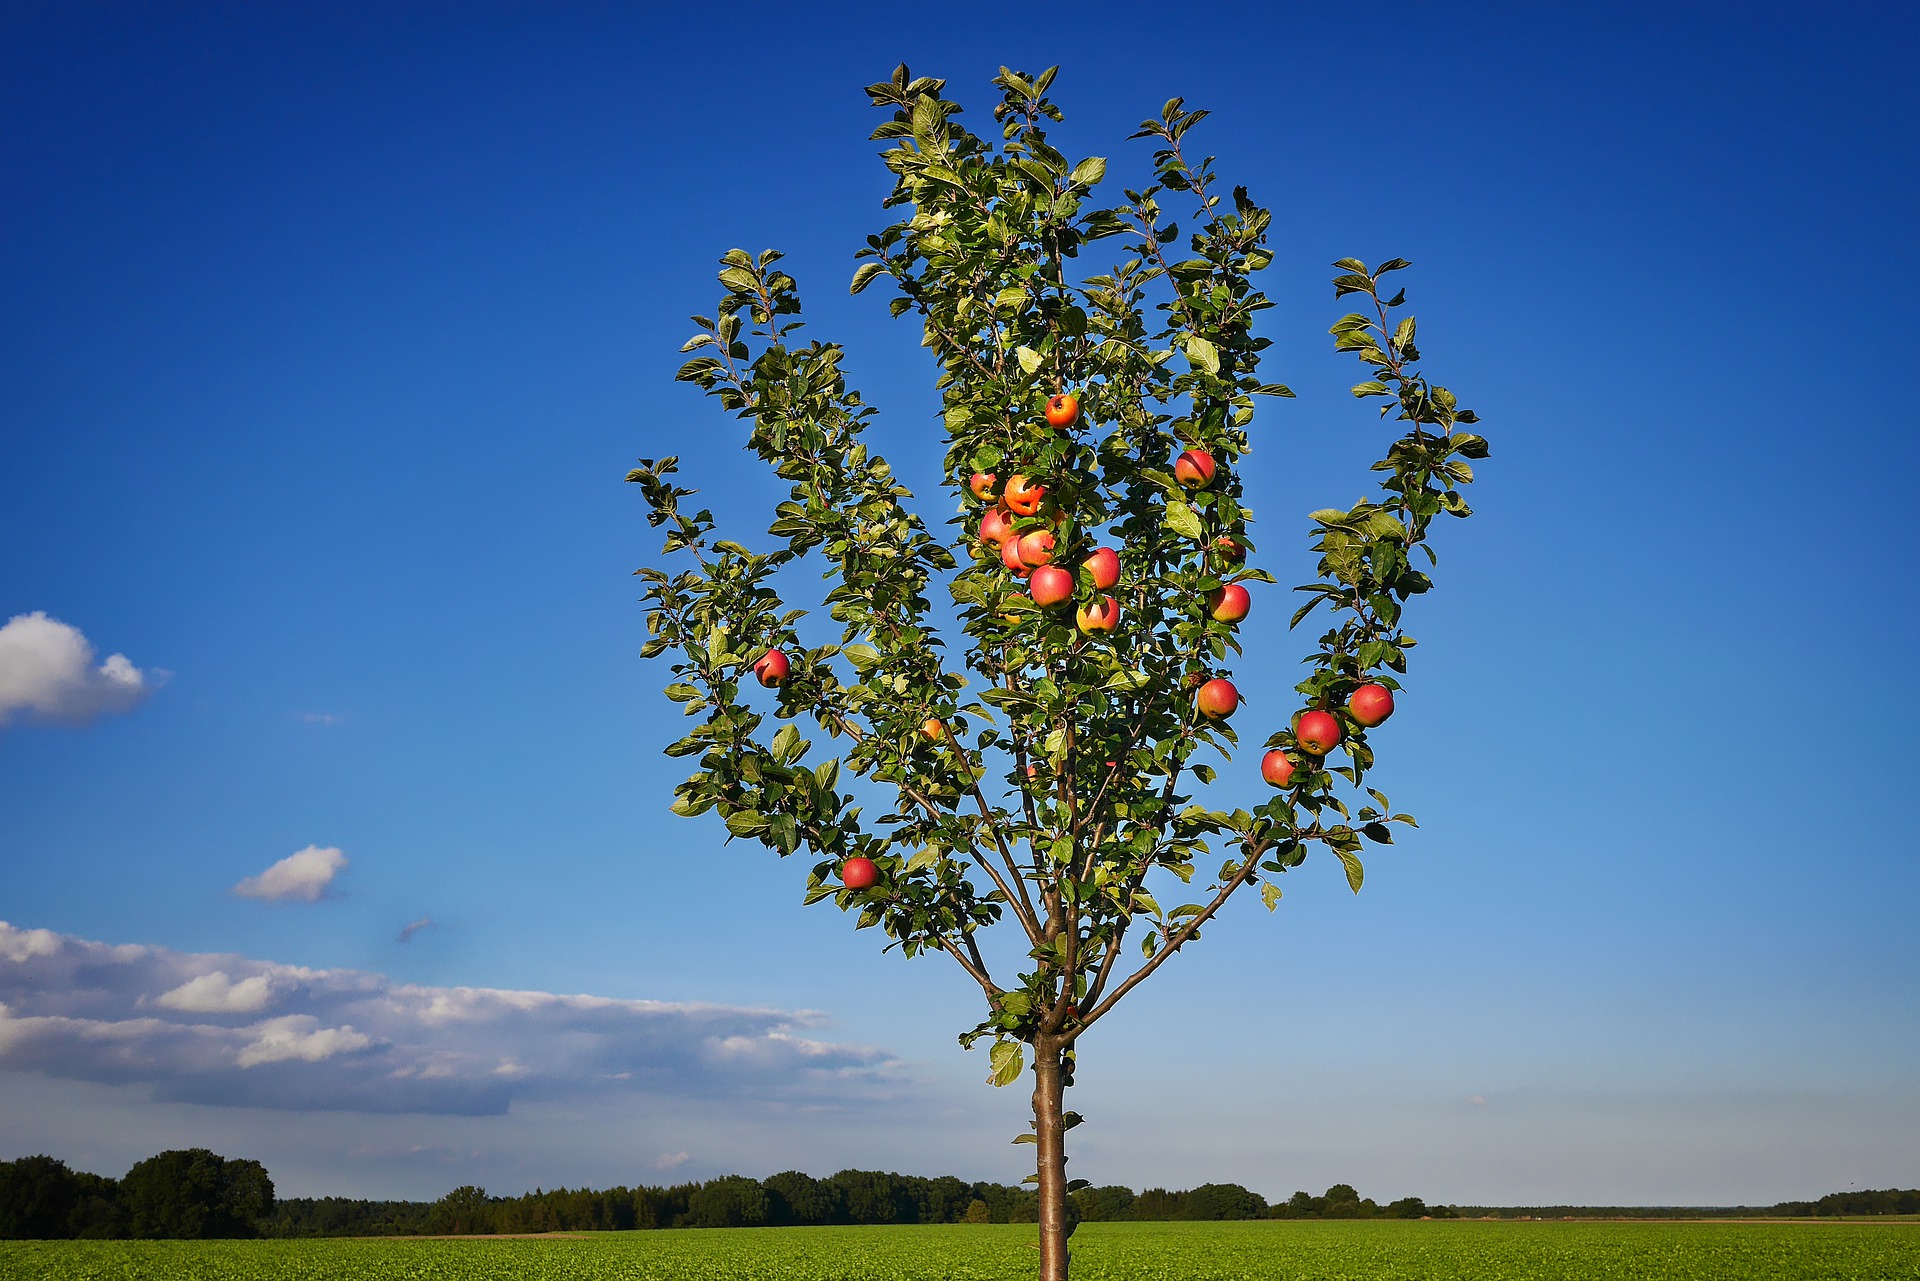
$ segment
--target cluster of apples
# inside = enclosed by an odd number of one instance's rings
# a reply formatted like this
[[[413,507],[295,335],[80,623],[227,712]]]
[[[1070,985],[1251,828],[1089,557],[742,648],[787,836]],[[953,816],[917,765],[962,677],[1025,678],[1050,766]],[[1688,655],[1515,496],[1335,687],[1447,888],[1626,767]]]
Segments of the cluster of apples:
[[[1317,758],[1324,757],[1344,739],[1344,730],[1337,716],[1325,709],[1310,709],[1300,713],[1294,720],[1295,742],[1302,753]],[[1391,716],[1395,708],[1392,691],[1377,683],[1367,683],[1356,688],[1348,699],[1348,713],[1357,724],[1367,728],[1378,726]],[[1289,785],[1297,769],[1296,761],[1284,750],[1276,748],[1268,751],[1262,759],[1261,772],[1264,780],[1278,789]]]

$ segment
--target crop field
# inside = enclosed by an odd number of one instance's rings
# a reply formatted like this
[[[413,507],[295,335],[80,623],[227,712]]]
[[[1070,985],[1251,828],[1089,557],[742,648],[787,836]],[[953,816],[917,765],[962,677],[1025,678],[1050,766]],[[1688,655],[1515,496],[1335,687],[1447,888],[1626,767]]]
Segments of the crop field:
[[[1074,1276],[1082,1281],[1738,1281],[1920,1281],[1920,1223],[1610,1223],[1433,1221],[1380,1223],[1089,1224],[1074,1237]],[[235,1242],[0,1242],[0,1277],[10,1281],[737,1281],[1019,1281],[1035,1272],[1031,1225],[670,1231],[527,1238],[314,1240]]]

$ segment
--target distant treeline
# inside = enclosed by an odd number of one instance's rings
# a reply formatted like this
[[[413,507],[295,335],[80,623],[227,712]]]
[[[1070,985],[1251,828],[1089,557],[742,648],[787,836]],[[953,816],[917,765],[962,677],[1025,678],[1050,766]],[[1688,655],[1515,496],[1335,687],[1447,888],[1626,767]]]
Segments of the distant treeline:
[[[1769,1206],[1699,1207],[1675,1206],[1628,1206],[1624,1207],[1570,1206],[1500,1207],[1459,1206],[1451,1207],[1461,1217],[1528,1218],[1631,1218],[1642,1219],[1828,1217],[1892,1215],[1920,1215],[1920,1190],[1887,1189],[1832,1193],[1813,1201],[1788,1201]]]
[[[1018,1223],[1035,1221],[1038,1203],[1032,1190],[1006,1185],[848,1169],[823,1179],[792,1170],[758,1180],[738,1175],[679,1185],[541,1190],[505,1198],[468,1185],[434,1201],[381,1201],[334,1197],[276,1199],[271,1180],[259,1162],[223,1158],[205,1149],[165,1152],[137,1164],[120,1180],[72,1170],[54,1157],[33,1156],[0,1163],[0,1239],[92,1237],[185,1238],[459,1235],[648,1229],[846,1224]],[[1695,1217],[1920,1214],[1920,1191],[1849,1192],[1768,1207],[1430,1207],[1418,1196],[1380,1204],[1342,1183],[1315,1197],[1303,1191],[1275,1204],[1237,1184],[1207,1184],[1186,1191],[1089,1186],[1072,1193],[1072,1210],[1081,1221],[1519,1217]]]

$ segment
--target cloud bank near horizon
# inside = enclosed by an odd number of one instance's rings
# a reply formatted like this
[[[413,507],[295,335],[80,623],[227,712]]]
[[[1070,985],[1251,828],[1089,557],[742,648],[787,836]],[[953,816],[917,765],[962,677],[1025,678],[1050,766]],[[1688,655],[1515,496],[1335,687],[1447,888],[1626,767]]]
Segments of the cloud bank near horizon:
[[[824,1021],[816,1013],[493,989],[402,984],[368,971],[311,969],[226,954],[187,953],[140,945],[112,945],[0,921],[0,1070],[105,1084],[146,1086],[155,1100],[281,1110],[476,1116],[504,1114],[514,1102],[608,1092],[685,1098],[742,1097],[803,1104],[828,1099],[851,1079],[886,1075],[899,1061],[881,1048],[824,1042],[804,1034]]]
[[[43,610],[14,616],[0,630],[0,727],[18,720],[32,719],[80,724],[105,714],[130,711],[166,680],[168,674],[157,669],[140,670],[124,654],[115,653],[95,667],[96,648],[78,628],[49,617]]]

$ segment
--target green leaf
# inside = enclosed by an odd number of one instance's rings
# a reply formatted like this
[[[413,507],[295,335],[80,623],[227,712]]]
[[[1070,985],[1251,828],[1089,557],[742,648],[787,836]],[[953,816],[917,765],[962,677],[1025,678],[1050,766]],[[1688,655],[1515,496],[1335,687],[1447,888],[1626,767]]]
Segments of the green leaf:
[[[1218,348],[1210,340],[1195,334],[1188,334],[1185,339],[1185,349],[1189,359],[1193,364],[1213,374],[1218,374],[1220,370],[1220,360]]]
[[[768,820],[760,814],[749,811],[741,811],[726,819],[726,826],[731,834],[738,837],[752,836],[767,828]]]
[[[1270,882],[1266,882],[1261,885],[1261,898],[1263,903],[1270,912],[1275,910],[1282,897],[1282,892],[1279,886]]]
[[[1183,502],[1170,501],[1166,507],[1166,525],[1185,537],[1198,540],[1202,535],[1202,528],[1197,514],[1192,507]]]
[[[1071,184],[1088,187],[1096,185],[1104,179],[1107,165],[1106,160],[1101,157],[1088,157],[1077,164],[1068,177]]]
[[[1038,370],[1042,359],[1039,353],[1028,347],[1022,346],[1016,349],[1015,355],[1023,371],[1029,375],[1033,374]]]
[[[1019,1079],[1024,1065],[1024,1054],[1022,1045],[1018,1041],[1000,1040],[995,1042],[990,1051],[990,1074],[987,1080],[996,1087],[1002,1087],[1013,1083]]]
[[[741,267],[729,267],[718,274],[719,283],[735,293],[758,294],[759,283],[752,271]]]
[[[880,665],[882,660],[878,651],[869,645],[856,643],[844,647],[842,651],[855,668],[863,674]]]
[[[877,277],[886,272],[884,264],[876,262],[869,262],[861,265],[853,275],[849,292],[856,295],[860,293]]]
[[[1353,396],[1357,398],[1363,398],[1388,395],[1388,389],[1384,384],[1376,380],[1370,380],[1355,385],[1350,389]]]
[[[1364,867],[1358,856],[1347,850],[1336,848],[1335,852],[1343,865],[1350,888],[1356,894],[1360,891],[1364,878]]]

